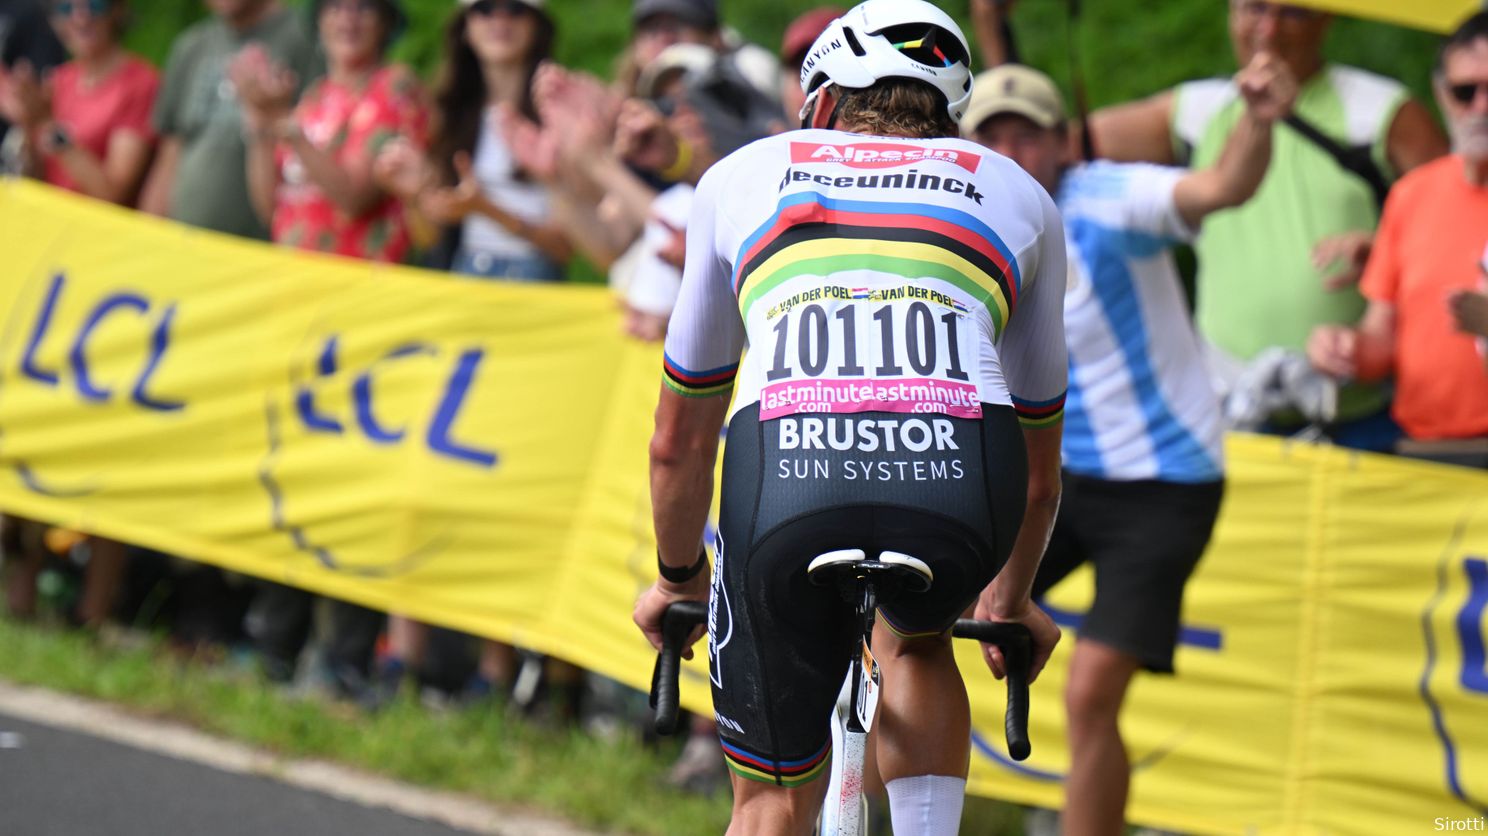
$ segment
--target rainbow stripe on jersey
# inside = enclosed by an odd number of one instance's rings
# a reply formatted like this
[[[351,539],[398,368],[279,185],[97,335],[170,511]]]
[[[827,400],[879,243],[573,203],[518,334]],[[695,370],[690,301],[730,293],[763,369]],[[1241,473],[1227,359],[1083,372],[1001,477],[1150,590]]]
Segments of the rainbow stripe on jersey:
[[[783,197],[773,215],[744,241],[736,258],[732,286],[746,319],[751,307],[766,293],[799,276],[822,276],[846,270],[867,270],[908,279],[937,278],[955,286],[987,308],[999,336],[1016,304],[1022,280],[1017,262],[1002,240],[983,222],[966,212],[938,205],[838,200],[811,191]]]
[[[671,390],[685,397],[707,397],[726,394],[731,390],[738,371],[738,363],[702,371],[689,370],[674,361],[671,357],[664,354],[664,382]]]
[[[1062,420],[1066,397],[1064,393],[1055,398],[1047,401],[1028,401],[1012,396],[1013,406],[1021,425],[1027,428],[1042,428],[1052,426]]]

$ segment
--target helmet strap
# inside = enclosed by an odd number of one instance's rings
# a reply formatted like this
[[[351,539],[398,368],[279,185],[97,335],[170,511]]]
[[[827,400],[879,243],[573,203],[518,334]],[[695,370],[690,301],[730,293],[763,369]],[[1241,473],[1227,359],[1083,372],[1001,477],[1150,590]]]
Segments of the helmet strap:
[[[834,130],[837,123],[839,114],[844,102],[844,98],[840,93],[836,97],[833,108],[824,127],[827,130]]]

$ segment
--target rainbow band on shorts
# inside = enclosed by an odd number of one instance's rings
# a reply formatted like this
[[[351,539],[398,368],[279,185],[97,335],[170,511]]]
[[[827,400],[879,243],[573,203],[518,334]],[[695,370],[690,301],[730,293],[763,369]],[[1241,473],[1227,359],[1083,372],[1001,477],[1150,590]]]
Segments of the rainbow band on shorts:
[[[733,773],[747,779],[788,787],[800,786],[820,777],[830,762],[831,745],[830,740],[816,754],[804,759],[791,761],[778,761],[751,754],[739,747],[726,741],[721,741],[726,763]]]

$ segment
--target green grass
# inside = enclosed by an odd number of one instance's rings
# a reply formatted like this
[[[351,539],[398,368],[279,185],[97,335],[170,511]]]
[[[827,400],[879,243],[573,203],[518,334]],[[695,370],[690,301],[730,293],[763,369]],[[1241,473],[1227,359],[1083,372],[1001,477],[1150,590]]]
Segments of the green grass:
[[[237,666],[183,662],[161,645],[125,647],[86,635],[0,618],[0,679],[107,701],[141,714],[175,720],[293,758],[324,758],[422,786],[468,794],[499,804],[539,810],[606,832],[680,836],[723,833],[729,818],[728,796],[701,798],[669,790],[662,779],[676,752],[675,743],[651,749],[632,736],[609,740],[534,724],[490,708],[433,713],[407,698],[375,714],[319,699],[291,696]],[[968,836],[1008,836],[1021,832],[1021,813],[1013,806],[991,800],[968,798],[962,833]]]
[[[653,749],[628,736],[610,742],[578,732],[554,729],[519,720],[492,708],[431,713],[408,698],[374,714],[319,699],[290,696],[248,672],[229,666],[180,662],[162,647],[111,648],[86,635],[0,620],[0,676],[11,682],[34,685],[111,702],[143,714],[173,719],[293,758],[311,757],[336,761],[415,784],[473,795],[496,803],[546,811],[595,829],[636,834],[717,834],[728,822],[729,803],[726,797],[702,798],[671,791],[662,780],[676,746]]]

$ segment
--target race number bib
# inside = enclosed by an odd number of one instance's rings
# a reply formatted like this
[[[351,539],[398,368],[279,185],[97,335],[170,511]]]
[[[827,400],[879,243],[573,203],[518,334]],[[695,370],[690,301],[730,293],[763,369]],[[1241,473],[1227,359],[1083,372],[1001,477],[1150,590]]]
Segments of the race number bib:
[[[773,339],[759,348],[769,351],[760,403],[761,421],[802,413],[851,413],[873,411],[932,414],[978,419],[982,413],[976,381],[979,337],[968,306],[953,297],[915,285],[881,289],[822,287],[810,291],[810,301],[777,305],[767,313]]]

